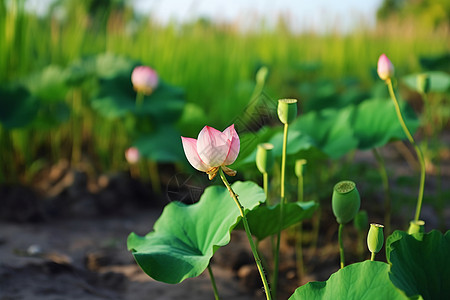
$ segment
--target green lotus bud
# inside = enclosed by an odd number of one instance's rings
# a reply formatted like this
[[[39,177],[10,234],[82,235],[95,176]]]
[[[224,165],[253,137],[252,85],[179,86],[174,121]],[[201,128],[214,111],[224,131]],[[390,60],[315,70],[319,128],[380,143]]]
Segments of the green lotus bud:
[[[365,232],[369,226],[368,217],[367,211],[363,210],[360,210],[356,215],[353,222],[354,222],[354,227],[360,232]]]
[[[295,165],[295,173],[297,177],[299,177],[303,176],[305,168],[307,161],[304,159],[297,159]]]
[[[355,183],[351,181],[341,181],[334,186],[332,198],[332,209],[335,216],[339,224],[345,224],[351,221],[356,215],[360,208],[360,196]]]
[[[278,116],[280,120],[283,124],[289,124],[293,122],[297,116],[297,99],[281,99],[279,100],[278,101],[278,108],[277,110]]]
[[[384,243],[384,237],[383,230],[384,226],[379,224],[370,224],[370,227],[367,238],[367,244],[370,252],[373,253],[378,253],[381,249]]]
[[[259,171],[264,174],[265,173],[269,173],[273,167],[274,161],[273,151],[272,151],[274,147],[272,144],[268,143],[261,143],[263,144],[258,144],[257,148],[256,159],[256,164]]]
[[[425,223],[423,220],[419,220],[417,221],[411,221],[410,224],[408,231],[408,234],[423,233],[425,233],[425,229],[424,227]]]
[[[417,76],[416,81],[416,86],[417,90],[421,93],[428,93],[430,88],[430,78],[428,74],[421,74]]]

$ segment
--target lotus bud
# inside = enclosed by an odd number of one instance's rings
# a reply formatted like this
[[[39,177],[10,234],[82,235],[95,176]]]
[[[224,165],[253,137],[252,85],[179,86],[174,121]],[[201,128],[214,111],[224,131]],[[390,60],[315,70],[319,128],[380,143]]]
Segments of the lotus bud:
[[[345,224],[351,221],[356,215],[360,208],[360,196],[355,183],[351,181],[341,181],[334,186],[332,198],[332,209],[335,216],[339,224]]]
[[[363,210],[360,210],[356,215],[353,222],[354,222],[354,227],[360,232],[365,232],[369,226],[368,217],[367,211]]]
[[[430,88],[430,78],[428,74],[421,74],[417,76],[416,81],[416,87],[419,92],[423,94],[428,93]]]
[[[297,159],[295,165],[295,173],[297,177],[302,177],[304,173],[305,168],[307,161],[304,159]]]
[[[383,230],[384,226],[379,224],[370,224],[370,227],[367,238],[367,242],[369,250],[372,254],[374,253],[378,253],[381,249],[384,243],[384,237]]]
[[[265,173],[269,173],[272,169],[274,162],[273,150],[274,146],[272,144],[268,143],[262,143],[257,146],[256,160],[256,164],[259,171],[264,174]]]
[[[134,89],[139,93],[146,95],[150,95],[157,87],[159,82],[159,78],[157,72],[151,68],[146,66],[139,66],[133,69],[131,77],[132,84]]]
[[[281,99],[279,100],[278,101],[278,108],[277,110],[278,116],[280,120],[283,124],[289,124],[293,122],[297,116],[297,99]]]
[[[140,154],[137,148],[133,147],[129,147],[125,152],[125,157],[128,163],[133,164],[137,163],[139,161],[140,155]]]
[[[417,221],[411,221],[410,224],[408,231],[408,234],[423,233],[425,233],[425,229],[424,227],[425,223],[423,220],[419,220]]]
[[[386,80],[392,78],[394,74],[394,67],[390,60],[389,59],[385,54],[382,54],[379,58],[378,62],[377,71],[379,76],[382,80]]]

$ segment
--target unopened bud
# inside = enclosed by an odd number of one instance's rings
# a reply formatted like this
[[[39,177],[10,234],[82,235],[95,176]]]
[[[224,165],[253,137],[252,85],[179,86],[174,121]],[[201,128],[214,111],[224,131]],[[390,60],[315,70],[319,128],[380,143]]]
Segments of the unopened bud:
[[[379,224],[370,224],[370,227],[367,238],[367,244],[370,252],[373,253],[378,253],[381,249],[384,243],[384,237],[383,230],[384,226]]]

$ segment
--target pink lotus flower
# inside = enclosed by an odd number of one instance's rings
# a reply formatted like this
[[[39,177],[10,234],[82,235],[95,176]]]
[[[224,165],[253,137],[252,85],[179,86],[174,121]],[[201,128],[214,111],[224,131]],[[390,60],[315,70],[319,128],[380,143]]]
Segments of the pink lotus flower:
[[[129,147],[125,152],[125,157],[128,163],[133,164],[137,163],[139,161],[140,155],[140,154],[137,148],[133,147]]]
[[[377,71],[379,76],[382,80],[386,80],[391,78],[394,74],[394,67],[390,60],[389,59],[385,54],[382,54],[379,58],[378,62]]]
[[[156,88],[159,82],[159,78],[157,72],[151,68],[146,66],[137,66],[133,71],[131,76],[131,80],[134,88],[137,92],[140,92],[146,95],[150,95]]]
[[[215,177],[220,167],[228,175],[232,176],[236,175],[237,172],[225,166],[232,164],[237,158],[240,148],[240,140],[233,124],[221,132],[209,126],[205,126],[200,132],[197,139],[191,138],[181,137],[185,154],[190,164],[196,169],[200,171],[205,172],[209,175],[210,180]]]

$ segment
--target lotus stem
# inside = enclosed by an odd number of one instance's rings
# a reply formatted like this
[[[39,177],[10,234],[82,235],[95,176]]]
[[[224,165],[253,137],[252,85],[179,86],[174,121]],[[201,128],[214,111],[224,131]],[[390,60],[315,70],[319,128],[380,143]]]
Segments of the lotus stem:
[[[340,268],[343,269],[345,265],[344,249],[343,244],[343,232],[344,224],[339,224],[338,236],[340,252]]]
[[[212,269],[210,264],[208,264],[208,271],[213,288],[215,300],[219,300],[220,299],[219,296],[218,291],[215,280]]]
[[[272,283],[274,297],[276,297],[277,293],[278,280],[279,272],[279,253],[281,238],[282,224],[284,217],[284,205],[286,200],[285,197],[285,171],[286,159],[288,132],[288,123],[285,123],[284,126],[283,140],[282,153],[281,172],[280,193],[280,210],[279,227],[277,235],[276,247],[274,261],[274,267]]]
[[[393,100],[397,116],[405,134],[410,142],[414,147],[417,156],[419,161],[421,170],[420,175],[420,180],[419,191],[416,209],[414,221],[419,221],[422,204],[424,190],[425,178],[425,164],[422,152],[415,142],[415,141],[406,125],[404,120],[396,97],[394,92],[392,82],[389,77],[386,81],[389,91],[392,100]]]
[[[371,261],[374,261],[375,260],[375,256],[376,254],[377,253],[373,252],[371,254]]]
[[[225,176],[222,168],[219,168],[219,173],[222,180],[225,185],[230,193],[231,196],[235,202],[240,212],[245,231],[250,244],[251,250],[253,254],[260,276],[262,280],[267,300],[271,300],[272,298],[268,283],[262,265],[261,259],[260,259],[254,242],[251,233],[245,213],[243,207],[238,199],[238,195],[234,192],[231,186]]]

